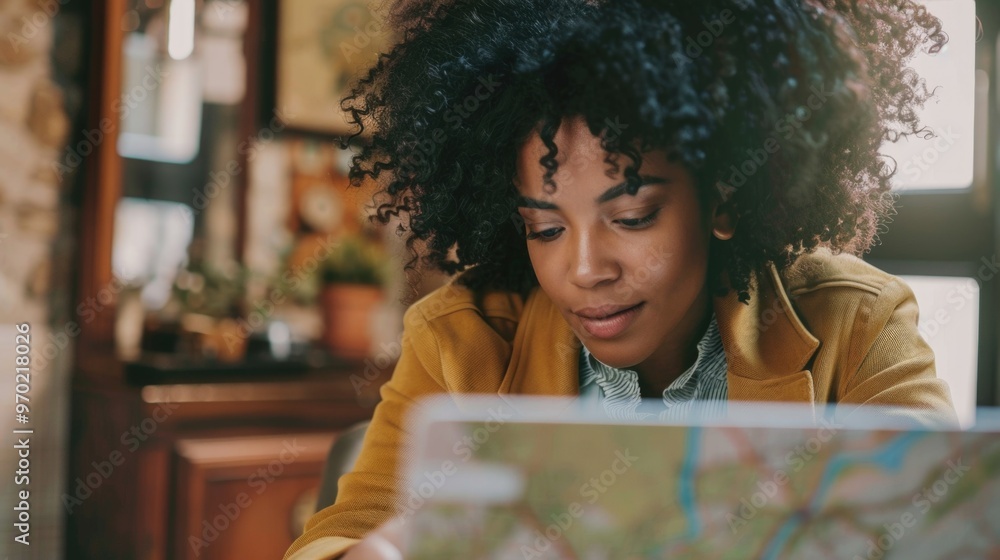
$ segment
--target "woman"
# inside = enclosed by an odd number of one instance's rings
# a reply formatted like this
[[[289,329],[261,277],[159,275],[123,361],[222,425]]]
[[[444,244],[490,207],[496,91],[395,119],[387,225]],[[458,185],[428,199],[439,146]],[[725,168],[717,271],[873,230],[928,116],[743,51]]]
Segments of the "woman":
[[[663,400],[662,416],[682,415],[692,400],[780,401],[907,406],[954,420],[948,387],[936,377],[933,353],[917,332],[917,304],[906,283],[861,261],[893,205],[889,182],[895,167],[877,154],[881,142],[923,131],[914,112],[930,97],[926,86],[904,66],[919,47],[935,52],[946,42],[938,20],[908,0],[713,0],[696,3],[647,0],[424,0],[396,5],[390,22],[402,30],[403,41],[381,59],[345,101],[358,125],[376,132],[352,164],[352,181],[377,181],[381,221],[406,212],[413,257],[457,277],[406,310],[401,357],[377,407],[355,470],[340,479],[338,503],[314,515],[285,558],[398,558],[399,509],[394,489],[407,442],[406,410],[418,396],[438,392],[573,395],[596,399],[612,415],[631,416],[642,396]]]

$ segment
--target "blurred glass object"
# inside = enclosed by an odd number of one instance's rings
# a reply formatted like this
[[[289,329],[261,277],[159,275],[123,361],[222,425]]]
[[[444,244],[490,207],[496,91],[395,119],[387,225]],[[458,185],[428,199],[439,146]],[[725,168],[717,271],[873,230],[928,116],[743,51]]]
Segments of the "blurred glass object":
[[[966,427],[974,422],[977,389],[980,289],[976,279],[967,277],[919,276],[906,276],[900,276],[913,290],[919,306],[919,331],[934,351],[937,375],[948,383],[961,426]]]
[[[177,203],[129,198],[124,198],[119,201],[116,211],[115,232],[129,232],[124,235],[117,235],[112,254],[113,269],[119,277],[134,285],[142,285],[141,299],[146,309],[160,309],[168,301],[177,273],[187,260],[187,249],[193,238],[193,219],[190,207]]]
[[[244,99],[246,84],[246,62],[243,51],[244,45],[244,34],[248,25],[249,13],[248,6],[243,2],[235,2],[227,0],[218,0],[209,3],[202,16],[202,34],[199,38],[199,48],[204,69],[203,98],[206,103],[229,105],[237,105]]]
[[[271,355],[276,359],[286,359],[291,355],[292,339],[291,331],[287,323],[280,321],[273,321],[268,325],[267,332],[267,337],[269,342]]]
[[[949,37],[948,43],[936,55],[919,51],[908,65],[926,81],[927,90],[935,92],[935,96],[927,102],[919,115],[922,124],[934,132],[934,136],[914,135],[895,143],[883,142],[881,153],[896,160],[897,172],[893,179],[893,189],[898,191],[970,189],[973,179],[974,159],[976,74],[975,67],[976,16],[974,0],[920,0],[930,12],[942,20],[943,30]]]
[[[171,0],[169,6],[168,39],[168,53],[173,60],[183,60],[191,56],[194,50],[194,43],[196,16],[195,0]]]
[[[117,319],[115,327],[115,338],[118,356],[123,359],[130,360],[138,358],[140,354],[144,327],[145,311],[145,306],[141,300],[141,293],[133,289],[126,289],[120,294],[117,306]]]

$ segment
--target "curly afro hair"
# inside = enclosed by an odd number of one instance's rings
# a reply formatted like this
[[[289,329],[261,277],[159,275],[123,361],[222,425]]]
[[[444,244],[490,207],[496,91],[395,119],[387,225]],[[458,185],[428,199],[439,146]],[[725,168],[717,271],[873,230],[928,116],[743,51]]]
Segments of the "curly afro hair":
[[[726,242],[712,239],[709,282],[714,294],[734,289],[747,303],[754,276],[770,262],[781,270],[820,245],[861,256],[876,242],[880,227],[894,211],[890,181],[896,165],[879,154],[880,143],[916,134],[933,134],[918,123],[917,110],[934,94],[906,63],[921,48],[933,54],[947,42],[939,20],[911,0],[703,0],[696,2],[646,0],[409,0],[390,7],[388,21],[402,39],[356,82],[341,104],[357,129],[343,144],[370,132],[351,162],[351,185],[375,184],[376,218],[384,225],[405,212],[396,230],[401,237],[409,227],[407,272],[419,261],[450,275],[465,271],[458,281],[475,289],[494,288],[526,293],[538,285],[528,255],[523,224],[516,213],[515,169],[518,149],[535,132],[550,150],[542,159],[546,189],[555,189],[555,133],[565,118],[582,116],[607,152],[608,175],[623,172],[634,195],[643,152],[660,148],[692,173],[703,205],[716,192],[734,204],[740,220],[734,237]],[[620,155],[628,159],[620,172]]]

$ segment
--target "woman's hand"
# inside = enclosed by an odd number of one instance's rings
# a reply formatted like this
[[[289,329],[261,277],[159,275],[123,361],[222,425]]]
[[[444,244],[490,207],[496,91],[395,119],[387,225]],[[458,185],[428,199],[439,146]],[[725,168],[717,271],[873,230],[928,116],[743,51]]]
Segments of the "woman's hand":
[[[369,534],[360,542],[349,550],[342,560],[403,560],[402,550],[403,522],[402,517],[396,517]]]

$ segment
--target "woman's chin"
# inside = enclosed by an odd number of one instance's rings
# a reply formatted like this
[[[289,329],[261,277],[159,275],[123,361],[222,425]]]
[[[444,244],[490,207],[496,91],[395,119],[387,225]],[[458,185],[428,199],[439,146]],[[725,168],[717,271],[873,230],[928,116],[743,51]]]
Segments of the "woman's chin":
[[[632,369],[643,360],[634,352],[623,351],[620,341],[617,348],[607,348],[606,346],[614,343],[609,343],[605,341],[593,341],[589,342],[585,340],[586,347],[597,360],[606,365],[618,369]]]

